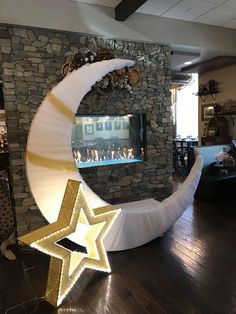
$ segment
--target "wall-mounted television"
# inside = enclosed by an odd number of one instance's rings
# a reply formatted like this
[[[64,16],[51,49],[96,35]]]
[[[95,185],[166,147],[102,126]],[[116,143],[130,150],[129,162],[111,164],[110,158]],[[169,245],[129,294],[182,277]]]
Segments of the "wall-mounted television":
[[[145,129],[145,114],[108,115],[102,114],[88,114],[84,115],[76,114],[75,119],[75,123],[72,130],[72,149],[75,162],[77,168],[83,168],[119,164],[131,163],[144,161],[146,148],[145,141],[146,134]]]

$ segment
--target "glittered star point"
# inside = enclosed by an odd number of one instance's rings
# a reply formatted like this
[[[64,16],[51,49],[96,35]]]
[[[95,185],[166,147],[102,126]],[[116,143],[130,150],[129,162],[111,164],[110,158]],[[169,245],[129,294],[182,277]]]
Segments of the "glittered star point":
[[[110,205],[97,208],[92,210],[83,187],[79,181],[69,180],[68,181],[61,208],[57,221],[32,232],[23,236],[19,237],[19,240],[51,256],[48,277],[46,292],[46,300],[50,303],[55,306],[59,305],[78,279],[85,268],[89,268],[106,272],[110,272],[110,268],[105,249],[103,245],[103,240],[108,231],[116,218],[120,210],[115,207]],[[75,239],[77,243],[85,247],[87,252],[72,251],[62,246],[57,242],[69,236],[71,239]]]

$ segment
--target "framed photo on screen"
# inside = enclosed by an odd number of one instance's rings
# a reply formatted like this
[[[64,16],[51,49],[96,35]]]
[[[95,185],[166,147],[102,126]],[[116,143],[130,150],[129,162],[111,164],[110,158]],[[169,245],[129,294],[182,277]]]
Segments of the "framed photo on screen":
[[[101,122],[96,122],[96,131],[102,131],[103,129],[103,123]]]
[[[85,127],[85,134],[88,135],[93,135],[94,133],[94,128],[93,124],[86,124]]]

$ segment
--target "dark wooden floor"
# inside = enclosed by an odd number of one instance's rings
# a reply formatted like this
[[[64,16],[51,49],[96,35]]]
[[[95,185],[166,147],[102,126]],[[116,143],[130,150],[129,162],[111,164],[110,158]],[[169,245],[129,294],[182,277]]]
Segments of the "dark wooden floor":
[[[41,314],[54,313],[62,314],[71,313],[134,313],[174,313],[228,314],[236,313],[236,205],[217,204],[211,205],[201,202],[196,202],[194,206],[190,206],[172,228],[161,238],[139,248],[122,252],[108,253],[112,269],[112,274],[106,274],[89,270],[85,272],[79,281],[58,309],[54,308],[42,299],[46,283],[48,264],[49,258],[43,254],[35,251],[23,249],[17,251],[17,260],[13,262],[2,259],[0,261],[0,313],[16,314],[43,313]],[[21,305],[8,310],[7,309],[23,303]]]

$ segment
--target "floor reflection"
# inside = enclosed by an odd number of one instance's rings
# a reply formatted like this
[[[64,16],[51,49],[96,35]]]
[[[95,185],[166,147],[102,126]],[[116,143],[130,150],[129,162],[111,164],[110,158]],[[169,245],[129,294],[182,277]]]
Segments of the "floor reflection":
[[[236,224],[236,215],[235,206],[216,205],[214,207],[205,203],[200,203],[193,208],[189,207],[172,228],[164,234],[164,236],[138,248],[126,251],[109,253],[108,257],[113,273],[109,274],[88,269],[83,272],[80,278],[58,309],[56,309],[40,297],[44,296],[47,280],[48,267],[50,258],[46,255],[31,249],[31,254],[26,254],[21,247],[16,253],[17,261],[10,262],[0,258],[0,292],[0,313],[4,314],[10,308],[15,308],[6,314],[24,314],[28,313],[47,314],[85,313],[89,314],[122,313],[130,314],[143,313],[190,313],[199,314],[212,313],[216,314],[235,313],[236,309],[236,240],[235,236]]]

